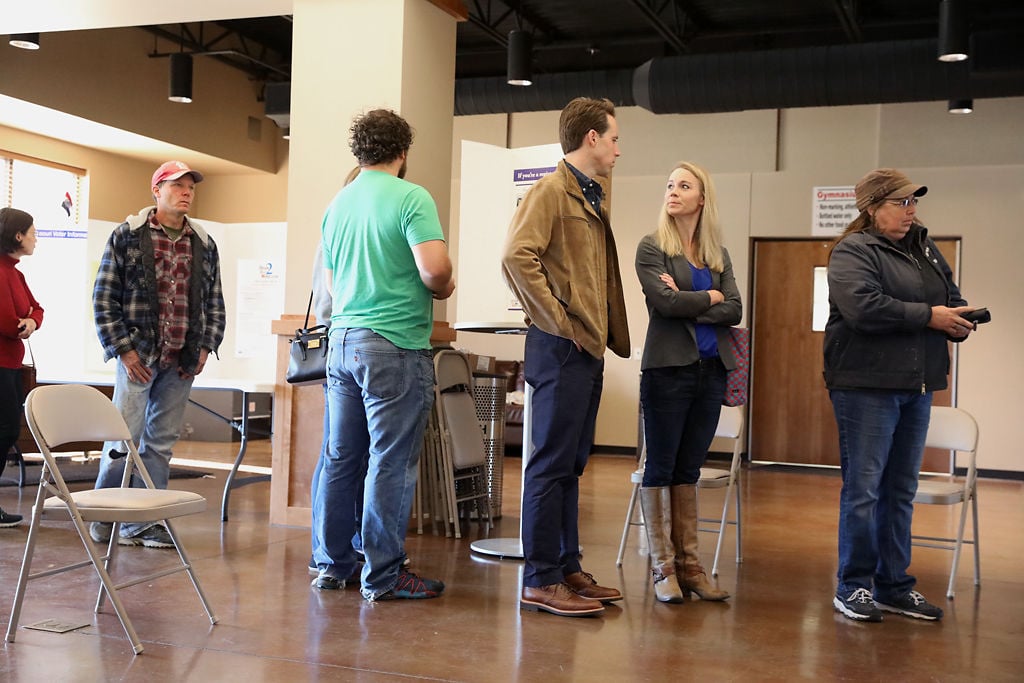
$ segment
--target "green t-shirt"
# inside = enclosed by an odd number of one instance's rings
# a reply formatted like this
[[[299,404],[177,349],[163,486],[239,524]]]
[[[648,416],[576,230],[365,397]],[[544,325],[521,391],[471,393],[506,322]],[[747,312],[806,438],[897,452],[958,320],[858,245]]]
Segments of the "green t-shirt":
[[[330,327],[368,328],[403,349],[429,349],[433,318],[432,294],[420,278],[411,247],[424,242],[444,239],[435,202],[425,189],[385,172],[364,170],[357,178],[338,193],[327,208],[322,225],[324,267],[333,271],[333,310]]]

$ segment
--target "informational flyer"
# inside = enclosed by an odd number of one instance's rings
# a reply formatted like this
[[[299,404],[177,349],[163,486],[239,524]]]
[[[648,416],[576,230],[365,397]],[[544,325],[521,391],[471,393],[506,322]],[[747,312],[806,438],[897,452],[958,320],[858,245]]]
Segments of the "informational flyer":
[[[856,206],[854,186],[833,186],[829,187],[814,187],[812,199],[812,236],[838,236],[856,218],[859,212]]]
[[[284,307],[284,293],[283,262],[275,259],[237,259],[237,269],[235,311],[236,315],[235,358],[273,357],[275,340],[268,322],[279,316]]]

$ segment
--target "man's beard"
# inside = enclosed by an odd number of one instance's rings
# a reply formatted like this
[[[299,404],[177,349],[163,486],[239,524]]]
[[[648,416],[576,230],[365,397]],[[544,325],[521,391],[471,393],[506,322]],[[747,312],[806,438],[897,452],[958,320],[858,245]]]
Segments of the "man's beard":
[[[407,171],[407,160],[403,160],[403,162],[398,172],[398,179],[404,179]]]

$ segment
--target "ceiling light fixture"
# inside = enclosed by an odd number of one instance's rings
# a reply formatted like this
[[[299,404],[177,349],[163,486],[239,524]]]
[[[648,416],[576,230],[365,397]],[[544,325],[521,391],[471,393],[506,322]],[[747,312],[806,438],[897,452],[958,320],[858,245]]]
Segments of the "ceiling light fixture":
[[[174,53],[169,56],[170,64],[169,94],[168,99],[173,102],[192,103],[192,55],[187,53]]]
[[[969,114],[973,112],[973,99],[967,98],[963,98],[961,99],[950,99],[948,105],[948,112],[951,114]]]
[[[532,38],[526,31],[515,29],[508,33],[507,84],[517,86],[532,86],[531,64],[532,60]]]
[[[939,12],[938,60],[945,62],[956,62],[968,59],[969,32],[968,17],[966,3],[962,0],[940,0]]]
[[[11,34],[9,37],[9,44],[15,47],[28,50],[38,50],[40,47],[40,33],[26,33],[24,34]]]

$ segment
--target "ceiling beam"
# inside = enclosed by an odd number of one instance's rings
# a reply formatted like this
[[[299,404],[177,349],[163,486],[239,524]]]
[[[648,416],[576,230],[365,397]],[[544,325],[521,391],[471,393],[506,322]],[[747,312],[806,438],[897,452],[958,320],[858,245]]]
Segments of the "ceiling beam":
[[[857,19],[857,15],[856,0],[834,0],[833,4],[838,20],[850,42],[863,42],[863,35]]]
[[[655,0],[630,0],[666,43],[667,42],[677,54],[688,52],[687,42],[684,36],[686,25],[690,18],[686,9],[676,0],[663,0],[659,2]],[[672,19],[671,24],[662,18],[666,9],[671,9]],[[661,7],[654,7],[657,3]]]
[[[507,47],[507,34],[500,26],[513,14],[516,18],[516,28],[528,29],[533,35],[535,45],[557,41],[565,37],[560,30],[528,9],[523,8],[522,2],[515,0],[485,0],[485,4],[481,4],[481,0],[473,0],[473,5],[467,12],[468,21],[479,28],[500,46]]]
[[[285,80],[290,79],[290,63],[283,66],[275,66],[266,61],[267,48],[263,46],[259,57],[250,50],[245,37],[232,30],[218,36],[208,43],[202,40],[203,25],[200,24],[198,38],[189,26],[180,26],[178,35],[162,26],[147,26],[141,28],[157,37],[180,45],[181,51],[200,56],[210,56],[224,64],[243,71],[256,80],[267,80],[268,72],[276,73]],[[236,38],[235,45],[221,47],[217,46],[228,34]],[[158,52],[155,47],[148,57],[155,58],[167,57],[171,52]]]

